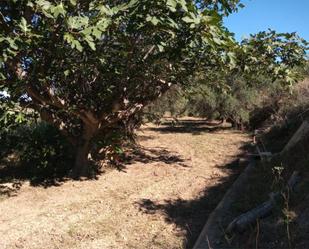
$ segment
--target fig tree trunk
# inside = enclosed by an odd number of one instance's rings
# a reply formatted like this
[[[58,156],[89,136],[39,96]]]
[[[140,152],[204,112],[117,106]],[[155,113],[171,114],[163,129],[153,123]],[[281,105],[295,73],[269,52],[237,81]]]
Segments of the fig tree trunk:
[[[83,133],[81,137],[75,146],[76,146],[75,153],[75,159],[74,166],[71,172],[71,176],[75,179],[82,177],[89,177],[91,173],[90,162],[88,156],[90,152],[91,148],[91,143],[92,139],[98,130],[93,127],[89,126],[86,126],[85,124]]]
[[[72,172],[72,177],[74,178],[78,178],[83,176],[86,177],[90,175],[90,163],[88,159],[88,155],[90,151],[90,141],[83,141],[77,146],[76,150],[74,166]]]

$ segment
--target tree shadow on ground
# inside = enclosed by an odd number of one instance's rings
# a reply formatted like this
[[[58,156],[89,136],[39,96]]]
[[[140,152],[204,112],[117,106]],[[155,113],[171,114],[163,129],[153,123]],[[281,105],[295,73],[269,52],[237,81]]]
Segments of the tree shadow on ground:
[[[31,186],[35,186],[47,188],[53,186],[60,186],[64,182],[70,179],[68,176],[68,170],[51,169],[47,169],[47,171],[42,174],[41,169],[35,170],[33,166],[31,168],[25,165],[20,165],[16,162],[12,163],[12,162],[5,160],[0,161],[0,196],[16,196],[19,190],[23,184],[28,180]]]
[[[53,186],[60,186],[65,182],[73,179],[68,176],[70,167],[66,169],[52,168],[50,167],[45,169],[37,168],[32,165],[31,167],[26,165],[18,165],[18,163],[7,160],[2,160],[0,163],[0,196],[16,196],[22,185],[28,180],[31,186],[47,188]],[[138,162],[145,164],[150,164],[156,162],[161,162],[166,165],[170,165],[184,167],[190,167],[184,163],[186,161],[181,156],[171,152],[164,148],[160,147],[151,148],[137,147],[129,153],[130,154],[117,164],[111,164],[108,168],[114,168],[123,171],[132,164]],[[106,169],[104,167],[99,169],[94,166],[92,176],[83,180],[97,180],[99,175],[106,173]]]
[[[183,162],[187,161],[179,155],[178,155],[167,150],[166,148],[160,147],[150,148],[140,147],[131,152],[131,153],[124,165],[124,167],[128,167],[126,166],[134,163],[139,162],[146,164],[157,162],[161,162],[167,165],[171,165],[172,164],[183,167],[190,167]]]
[[[232,129],[231,124],[226,123],[224,124],[216,122],[206,120],[202,119],[194,120],[187,120],[183,119],[176,122],[172,121],[168,121],[162,122],[160,126],[154,127],[149,127],[145,129],[157,132],[166,133],[192,133],[192,135],[198,135],[204,132],[209,132],[207,133],[215,132],[223,130],[228,130]]]
[[[150,140],[156,138],[154,136],[140,135],[138,135],[138,141],[145,141]]]
[[[42,169],[43,168],[38,168],[34,165],[24,165],[22,166],[12,160],[2,159],[0,162],[0,196],[12,196],[17,195],[20,188],[25,182],[29,181],[31,186],[35,186],[47,188],[53,186],[60,186],[65,182],[73,179],[69,177],[68,178],[70,167],[65,168],[57,167]],[[157,162],[162,162],[166,165],[170,165],[182,167],[191,167],[185,164],[186,160],[179,155],[160,147],[154,148],[147,148],[139,147],[138,149],[134,149],[121,163],[114,166],[119,170],[124,170],[131,164],[138,162],[146,164]],[[176,132],[180,133],[185,132],[189,132],[193,133],[199,130],[204,132],[207,131],[211,132],[212,131],[219,130],[223,127],[217,127],[217,123],[213,123],[205,120],[181,120],[181,126],[177,127],[173,127],[171,122],[165,122],[162,127],[153,128],[154,131],[159,132]],[[106,172],[104,168],[99,170],[94,167],[94,174],[89,178],[84,180],[96,180],[100,174],[104,174]],[[154,136],[145,136],[141,139],[152,139]],[[222,128],[226,130],[230,128]]]
[[[216,184],[210,187],[205,188],[200,194],[198,198],[191,200],[179,199],[175,199],[156,201],[149,199],[142,199],[136,203],[138,209],[142,212],[151,215],[158,213],[163,214],[167,223],[175,224],[177,228],[181,230],[185,235],[183,247],[188,249],[193,247],[193,246],[204,226],[209,216],[223,197],[228,188],[229,188],[243,169],[247,164],[247,161],[241,162],[239,158],[245,155],[245,152],[240,155],[235,156],[234,160],[230,161],[223,166],[218,166],[222,171],[228,172],[227,177],[218,177],[210,178],[209,181],[215,180]],[[207,182],[209,180],[205,178]],[[207,185],[206,181],[205,185]]]

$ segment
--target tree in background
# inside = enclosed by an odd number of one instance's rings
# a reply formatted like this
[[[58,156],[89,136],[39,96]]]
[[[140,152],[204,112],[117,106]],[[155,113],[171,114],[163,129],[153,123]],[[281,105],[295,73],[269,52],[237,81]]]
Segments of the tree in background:
[[[278,34],[274,31],[270,30],[267,32],[262,32],[242,41],[238,48],[231,52],[232,56],[232,63],[217,64],[214,71],[209,70],[205,74],[205,70],[201,70],[192,81],[192,85],[178,95],[174,103],[185,102],[184,106],[177,110],[179,114],[185,112],[190,115],[217,119],[228,120],[236,127],[241,128],[250,126],[249,121],[253,111],[266,104],[265,100],[273,96],[271,101],[273,103],[266,108],[274,108],[279,105],[276,102],[280,101],[280,96],[288,94],[294,83],[301,79],[304,74],[299,72],[299,68],[304,67],[305,59],[306,41],[297,36],[295,33],[284,33]],[[162,97],[157,105],[164,106],[161,101],[169,103]],[[265,120],[261,115],[257,115],[260,119]],[[266,112],[267,116],[272,112]],[[169,102],[173,102],[169,97]]]

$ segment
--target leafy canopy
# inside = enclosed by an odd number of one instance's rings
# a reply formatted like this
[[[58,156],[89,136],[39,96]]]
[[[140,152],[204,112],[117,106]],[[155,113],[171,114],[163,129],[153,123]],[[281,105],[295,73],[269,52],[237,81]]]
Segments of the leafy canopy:
[[[22,0],[18,1],[7,0],[0,3],[1,16],[0,21],[1,30],[0,37],[0,71],[1,79],[0,88],[10,94],[11,98],[37,110],[46,119],[72,134],[81,133],[85,126],[90,126],[96,130],[110,125],[138,110],[176,83],[186,84],[198,64],[209,65],[214,64],[221,59],[221,52],[234,45],[234,41],[230,38],[229,33],[222,25],[222,11],[228,13],[237,1],[220,1],[210,4],[206,2],[198,4],[194,1],[174,0],[145,1],[141,0],[121,1],[73,1]]]

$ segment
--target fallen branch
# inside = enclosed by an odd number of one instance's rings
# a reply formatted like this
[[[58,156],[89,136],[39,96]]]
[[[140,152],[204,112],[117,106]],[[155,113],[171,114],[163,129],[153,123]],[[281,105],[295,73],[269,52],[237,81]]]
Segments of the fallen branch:
[[[257,219],[259,219],[267,217],[272,211],[275,206],[275,199],[276,199],[281,196],[281,192],[277,192],[275,193],[271,193],[270,195],[270,199],[257,207],[239,216],[232,221],[228,226],[226,231],[231,234],[236,231],[239,232],[243,232],[246,228],[249,225],[255,223]],[[300,179],[299,172],[295,171],[294,171],[287,184],[287,185],[286,189],[293,192],[296,185],[299,181]]]

